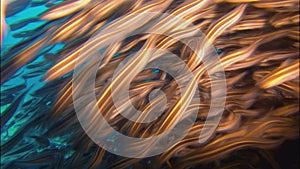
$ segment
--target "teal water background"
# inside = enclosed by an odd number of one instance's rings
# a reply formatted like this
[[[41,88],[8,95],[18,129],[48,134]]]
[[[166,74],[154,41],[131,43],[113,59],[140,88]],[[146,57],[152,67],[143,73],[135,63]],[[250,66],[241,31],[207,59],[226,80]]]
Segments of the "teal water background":
[[[55,55],[62,50],[65,45],[60,43],[48,46],[46,52],[39,52],[34,60],[24,65],[15,73],[13,77],[1,85],[1,149],[8,149],[6,153],[1,152],[1,168],[13,161],[32,155],[40,153],[44,151],[56,149],[62,150],[68,146],[65,140],[67,136],[60,136],[47,138],[49,144],[41,146],[42,138],[38,138],[46,131],[38,126],[24,133],[23,134],[24,128],[28,127],[37,118],[49,112],[55,100],[55,96],[49,98],[49,94],[39,93],[46,86],[46,82],[42,80],[45,74],[51,67],[54,63],[45,57],[47,55]],[[28,31],[38,31],[39,27],[47,23],[48,21],[38,20],[30,23],[18,29],[14,30],[9,29],[4,38],[1,48],[1,62],[9,57],[6,53],[17,45],[30,37],[31,36],[18,38],[13,36],[16,34]],[[37,18],[43,13],[49,9],[46,4],[38,6],[30,6],[30,3],[25,9],[12,16],[7,17],[6,21],[8,25],[12,25],[17,24],[25,20],[33,18]],[[71,150],[65,150],[65,159],[70,157],[74,151]],[[10,113],[11,115],[9,119],[5,122],[2,121],[2,117],[7,116],[5,113]],[[51,3],[57,4],[63,1],[51,1]],[[29,3],[40,2],[36,0],[33,0]],[[12,108],[15,112],[9,112]],[[14,140],[19,140],[15,142]]]

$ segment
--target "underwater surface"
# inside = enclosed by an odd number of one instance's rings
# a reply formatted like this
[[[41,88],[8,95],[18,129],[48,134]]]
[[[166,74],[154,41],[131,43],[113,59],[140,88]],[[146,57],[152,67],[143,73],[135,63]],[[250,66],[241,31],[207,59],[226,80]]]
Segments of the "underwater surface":
[[[43,48],[30,63],[25,65],[18,69],[10,79],[1,84],[1,151],[6,152],[5,155],[1,154],[1,168],[11,168],[6,166],[17,160],[30,155],[39,156],[48,151],[57,151],[64,152],[63,159],[68,159],[72,155],[73,151],[69,149],[65,139],[67,135],[63,136],[43,137],[48,129],[41,126],[35,126],[38,120],[44,116],[48,116],[52,106],[56,99],[55,95],[59,90],[55,82],[52,84],[47,84],[43,80],[44,74],[53,66],[54,62],[48,59],[50,56],[54,56],[63,49],[64,44],[60,43]],[[39,15],[48,10],[51,6],[45,1],[16,1],[6,9],[12,14],[6,17],[6,21],[10,28],[8,30],[3,40],[1,47],[1,63],[8,59],[6,53],[20,43],[35,36],[33,35],[44,25],[48,23],[38,19]],[[39,167],[32,164],[22,164],[21,161],[17,168],[26,168]],[[63,1],[50,1],[54,5]],[[51,161],[43,161],[47,163]],[[21,5],[20,9],[17,8]]]
[[[85,34],[76,36],[70,35],[67,39],[47,42],[47,37],[55,37],[53,32],[61,29],[62,25],[81,14],[80,10],[61,18],[47,19],[39,19],[47,13],[63,2],[62,0],[16,0],[9,3],[6,8],[5,18],[8,28],[3,37],[1,47],[1,168],[13,169],[54,168],[168,168],[236,168],[299,168],[299,144],[298,140],[299,126],[299,87],[299,77],[288,79],[284,75],[273,73],[278,76],[284,76],[282,82],[272,81],[271,76],[255,85],[255,79],[264,77],[276,68],[288,67],[292,65],[290,77],[295,75],[296,65],[300,63],[296,55],[299,54],[299,46],[290,44],[299,42],[295,36],[299,35],[299,26],[298,22],[278,28],[265,28],[270,32],[266,33],[260,32],[257,36],[270,40],[262,41],[267,44],[273,41],[283,41],[287,46],[280,47],[274,42],[268,51],[265,44],[242,51],[247,54],[240,56],[231,54],[245,46],[256,45],[255,36],[251,34],[241,37],[246,40],[234,39],[236,33],[221,32],[210,36],[222,39],[233,38],[228,44],[214,43],[216,51],[222,57],[228,56],[228,60],[238,64],[225,66],[225,71],[231,84],[240,83],[227,90],[238,101],[232,101],[232,110],[242,114],[237,116],[230,116],[227,111],[223,114],[225,127],[219,129],[217,134],[213,135],[220,143],[211,141],[207,148],[192,144],[188,144],[183,146],[179,143],[171,150],[160,156],[149,157],[140,159],[136,158],[125,158],[106,151],[93,142],[85,133],[77,119],[72,102],[71,83],[73,72],[68,70],[60,72],[56,66],[70,53],[81,46],[90,36]],[[213,8],[208,7],[198,11],[204,11],[205,17],[195,21],[196,24],[203,22],[203,30],[212,30],[204,21],[212,24],[233,10],[232,14],[239,16],[246,8],[238,6],[234,2],[233,6],[216,5],[225,7],[221,17],[209,11]],[[167,81],[163,84],[171,84],[172,78],[162,73],[158,68],[151,71],[141,75],[140,79],[146,87],[154,81],[153,89],[163,86],[161,81]],[[131,49],[129,44],[132,39],[141,37],[135,37],[125,42],[130,51],[117,45],[111,49],[113,54],[107,61],[108,67],[116,68],[115,63],[119,63],[118,57],[122,59],[143,46],[138,43],[136,48]],[[117,6],[114,12],[103,16],[105,22],[97,21],[92,27],[104,29],[108,23],[123,15],[122,10],[127,11],[126,7],[121,6],[119,10]],[[250,13],[246,21],[253,24],[253,29],[261,29],[259,21],[268,19],[278,11],[265,14],[255,25],[253,20],[260,18],[260,14]],[[111,79],[105,80],[107,72],[112,72],[105,65],[99,78],[99,87],[105,86]],[[171,2],[161,11],[178,7],[181,1]],[[271,59],[253,61],[261,53],[269,54]],[[126,3],[124,6],[136,5],[137,10],[140,4],[155,3],[151,1],[135,1],[134,5]],[[95,6],[103,2],[113,6],[109,2],[118,4],[118,1],[94,1],[89,3]],[[187,141],[195,141],[199,133],[195,132],[189,135]],[[123,127],[128,125],[122,119],[118,119],[111,124],[120,123]],[[255,133],[243,141],[244,131]],[[295,10],[287,9],[284,14],[296,15]],[[147,129],[142,127],[137,129],[139,137]],[[197,117],[198,124],[203,123],[205,116]],[[232,31],[238,31],[248,24],[235,27]],[[130,128],[135,125],[130,123],[124,131],[130,133]],[[137,87],[137,93],[142,95],[146,91]],[[276,117],[269,117],[267,112],[276,112]],[[176,88],[161,87],[167,91],[175,91]],[[265,71],[258,72],[259,67],[267,67]],[[246,57],[236,61],[230,57]],[[251,73],[257,75],[253,80],[249,78]],[[253,56],[253,60],[246,58],[248,53]],[[254,115],[262,112],[263,117]],[[79,27],[89,26],[87,22]],[[238,142],[246,144],[239,147]],[[260,84],[262,89],[255,90]],[[258,100],[247,104],[249,100]],[[164,8],[163,4],[156,9]],[[197,16],[197,12],[189,14]],[[261,134],[263,138],[255,138]],[[226,19],[231,19],[229,13]],[[225,123],[227,119],[233,122]],[[247,9],[252,10],[250,4]],[[211,97],[205,95],[203,99]],[[204,93],[209,91],[203,88]],[[108,112],[112,110],[103,108]],[[209,83],[204,81],[204,86]],[[258,92],[253,94],[248,91]],[[66,1],[70,3],[76,1]]]

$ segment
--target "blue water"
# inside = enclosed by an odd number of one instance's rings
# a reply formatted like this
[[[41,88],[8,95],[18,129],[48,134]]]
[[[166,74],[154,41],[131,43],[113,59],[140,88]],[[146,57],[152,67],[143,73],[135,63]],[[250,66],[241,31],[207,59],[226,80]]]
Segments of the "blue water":
[[[39,93],[38,97],[36,92],[47,84],[42,79],[47,71],[49,70],[54,63],[46,59],[45,55],[53,54],[54,55],[63,50],[65,44],[54,44],[46,48],[52,48],[44,54],[37,54],[36,58],[32,61],[23,66],[15,73],[13,77],[1,85],[1,124],[3,125],[1,129],[1,149],[11,141],[15,137],[37,117],[41,116],[50,112],[51,107],[55,101],[55,97],[43,97],[43,93]],[[13,161],[27,156],[31,154],[40,153],[47,150],[57,149],[61,150],[67,148],[66,138],[70,135],[62,136],[48,137],[49,145],[47,146],[41,146],[35,140],[28,136],[41,136],[46,130],[38,127],[37,127],[20,136],[23,137],[11,147],[10,147],[8,152],[1,154],[1,168]],[[33,31],[48,21],[39,20],[30,23],[23,27],[14,31],[9,30],[4,38],[1,48],[1,60],[7,59],[4,57],[9,57],[6,54],[11,48],[31,37],[23,38],[17,38],[12,35],[26,31]],[[50,9],[44,5],[32,7],[29,5],[28,7],[12,16],[6,18],[6,22],[10,25],[16,24],[26,19],[32,18],[36,18],[41,14]],[[15,111],[12,114],[11,118],[5,123],[2,121],[2,117],[10,106],[16,107]],[[68,158],[72,156],[74,150],[66,149],[64,158]],[[14,99],[24,93],[25,93],[20,102],[14,102]],[[28,69],[28,66],[38,64],[41,66]],[[17,150],[25,147],[27,151],[19,151]],[[26,75],[34,73],[34,76],[30,77],[26,77]],[[13,89],[19,86],[26,86],[16,90]],[[62,1],[52,1],[52,3],[59,3]],[[12,101],[8,101],[8,98],[13,98]],[[34,106],[40,106],[37,108]]]

